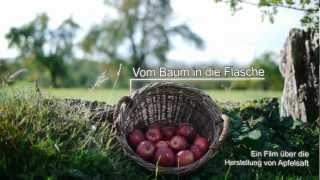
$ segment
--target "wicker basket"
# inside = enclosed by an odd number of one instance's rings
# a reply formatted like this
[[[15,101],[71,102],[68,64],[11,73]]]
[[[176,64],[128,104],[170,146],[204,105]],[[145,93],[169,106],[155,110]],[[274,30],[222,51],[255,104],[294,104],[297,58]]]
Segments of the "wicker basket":
[[[136,90],[131,97],[126,96],[121,99],[116,107],[114,114],[114,118],[117,132],[117,138],[125,154],[127,155],[139,164],[149,170],[153,171],[157,170],[155,164],[146,161],[139,157],[127,142],[127,135],[135,127],[143,129],[147,128],[148,125],[157,122],[163,125],[176,125],[182,122],[186,122],[191,123],[199,134],[207,138],[208,138],[210,144],[209,149],[203,157],[189,165],[181,167],[158,167],[158,173],[167,174],[186,174],[198,168],[208,160],[213,157],[225,138],[228,130],[228,122],[222,120],[220,110],[210,97],[202,91],[182,84],[163,82],[149,84],[140,89]]]

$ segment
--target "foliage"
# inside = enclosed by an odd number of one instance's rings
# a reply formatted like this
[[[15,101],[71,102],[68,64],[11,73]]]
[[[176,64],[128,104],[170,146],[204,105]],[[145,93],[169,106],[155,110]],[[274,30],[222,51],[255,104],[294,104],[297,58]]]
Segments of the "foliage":
[[[114,14],[98,25],[93,26],[90,31],[84,39],[82,43],[83,50],[91,54],[99,54],[105,56],[110,61],[127,61],[135,68],[146,65],[146,60],[149,59],[158,60],[158,62],[163,63],[167,61],[167,53],[172,49],[172,36],[179,36],[199,47],[203,47],[203,42],[201,38],[190,30],[188,26],[184,24],[172,25],[172,9],[170,4],[170,0],[150,1],[152,0],[105,0],[107,5]],[[126,50],[124,54],[124,49]]]
[[[63,22],[58,28],[53,30],[49,28],[49,18],[46,14],[42,14],[37,16],[34,20],[29,23],[18,28],[15,27],[10,29],[10,32],[5,36],[9,41],[9,48],[16,48],[20,53],[18,58],[24,60],[28,64],[32,64],[36,69],[44,67],[50,72],[51,82],[54,87],[58,87],[58,77],[62,77],[66,75],[67,72],[65,64],[65,60],[73,58],[73,41],[76,31],[79,27],[72,19],[68,19]]]
[[[262,85],[262,89],[269,89],[274,90],[278,89],[282,90],[283,86],[283,78],[280,72],[278,64],[275,63],[276,55],[271,52],[272,53],[268,52],[261,55],[261,56],[253,60],[253,61],[251,64],[252,67],[264,69],[265,75],[266,73],[265,80],[261,83]]]
[[[235,12],[241,9],[243,4],[256,6],[257,7],[261,10],[263,20],[266,16],[273,24],[274,20],[274,16],[278,13],[278,9],[284,8],[285,9],[290,9],[296,11],[303,12],[304,16],[300,19],[302,26],[303,26],[307,28],[311,28],[319,32],[319,14],[320,2],[317,0],[301,0],[297,1],[291,0],[260,0],[256,1],[244,0],[215,0],[215,2],[226,2],[230,7],[233,12]]]
[[[120,74],[118,77],[118,71],[120,66],[118,61],[108,62],[95,61],[83,59],[75,59],[65,64],[67,71],[67,76],[63,77],[63,81],[60,83],[60,87],[69,88],[91,88],[98,76],[104,72],[109,79],[101,85],[101,87],[112,88],[117,78],[118,80],[116,87],[119,88],[129,88],[129,81],[131,74],[131,65],[125,62],[121,62],[122,66]],[[206,81],[200,82],[199,81],[187,82],[192,84],[193,86],[204,89],[224,90],[228,89],[233,90],[267,90],[278,91],[283,89],[283,79],[278,68],[278,66],[275,62],[275,54],[270,52],[266,52],[254,59],[254,61],[249,65],[257,68],[263,68],[265,72],[265,80],[261,81],[210,81],[210,84]],[[42,87],[46,87],[50,86],[50,76],[46,72],[37,72],[43,69],[35,69],[32,72],[28,71],[20,80],[35,81],[41,76],[39,83]],[[14,72],[19,69],[24,68],[30,68],[30,66],[26,64],[22,65],[18,62],[11,63],[8,61],[3,61],[7,64],[2,68],[6,67],[13,70],[9,72]],[[223,66],[216,64],[209,64],[205,67],[219,68],[223,70]],[[187,65],[182,67],[190,68]],[[204,66],[200,66],[197,68],[201,68]],[[236,66],[235,64],[230,66]],[[34,73],[40,73],[37,75]]]
[[[92,86],[94,82],[94,81],[99,75],[101,73],[106,70],[105,65],[105,63],[87,60],[75,60],[67,64],[68,70],[69,72],[62,85],[62,87],[68,87],[66,88],[75,87],[81,87],[88,88]]]
[[[263,69],[265,74],[265,79],[262,81],[235,81],[231,83],[231,88],[234,89],[253,89],[274,90],[282,90],[283,88],[283,78],[280,72],[278,64],[275,62],[276,56],[276,54],[271,52],[266,52],[261,55],[253,60],[253,62],[248,66],[253,67],[259,69]]]
[[[148,172],[123,155],[110,130],[110,124],[103,122],[93,129],[93,122],[89,121],[88,110],[80,104],[74,107],[52,98],[49,101],[38,94],[22,91],[11,93],[0,91],[0,175],[23,179],[33,179],[41,177],[49,179],[55,178],[100,179],[133,179],[177,179],[177,176],[170,176],[156,175],[152,172]],[[191,179],[281,179],[285,178],[296,179],[302,176],[316,179],[319,164],[318,160],[318,142],[319,128],[313,125],[307,126],[289,118],[279,119],[277,99],[270,100],[265,99],[246,103],[242,106],[223,104],[223,111],[231,117],[231,129],[230,134],[221,150],[216,156],[195,172],[187,176]],[[224,166],[224,159],[233,159],[237,160],[250,158],[248,154],[250,150],[264,150],[262,149],[279,150],[285,149],[295,151],[304,150],[310,152],[309,160],[311,165],[309,168],[279,168],[275,169],[265,168],[245,168]]]

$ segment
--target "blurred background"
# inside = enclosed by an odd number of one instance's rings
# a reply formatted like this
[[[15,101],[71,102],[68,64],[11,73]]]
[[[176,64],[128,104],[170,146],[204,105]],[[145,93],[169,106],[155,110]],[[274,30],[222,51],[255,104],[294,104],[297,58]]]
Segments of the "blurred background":
[[[309,14],[297,8],[274,8],[283,5],[283,1],[265,1],[253,2],[228,1],[216,2],[212,0],[195,1],[171,0],[84,0],[80,1],[72,0],[65,1],[33,0],[26,1],[10,0],[0,6],[0,14],[2,18],[0,25],[0,81],[8,88],[20,88],[34,85],[36,81],[45,93],[61,97],[75,97],[96,100],[107,101],[113,103],[121,96],[128,94],[129,80],[133,75],[131,68],[163,66],[182,68],[183,67],[213,67],[218,68],[227,65],[263,68],[266,75],[264,81],[237,81],[197,82],[192,85],[207,90],[214,98],[224,101],[240,101],[265,97],[280,97],[283,86],[283,80],[278,67],[281,50],[290,30],[295,27],[302,28],[312,25],[313,14]],[[286,4],[306,7],[316,1],[286,1]]]

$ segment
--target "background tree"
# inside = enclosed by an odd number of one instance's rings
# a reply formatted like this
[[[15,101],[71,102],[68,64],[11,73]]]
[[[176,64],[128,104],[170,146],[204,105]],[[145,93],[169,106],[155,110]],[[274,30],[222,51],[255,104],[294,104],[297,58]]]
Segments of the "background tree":
[[[280,72],[279,67],[275,60],[277,59],[277,55],[273,52],[264,52],[264,53],[254,59],[253,61],[249,66],[249,67],[253,67],[257,69],[263,69],[265,74],[265,79],[262,81],[233,81],[231,84],[231,88],[234,89],[252,89],[273,90],[282,90],[283,86],[283,78]]]
[[[224,2],[228,3],[232,11],[234,12],[238,10],[242,9],[242,5],[244,4],[256,6],[260,9],[261,9],[263,19],[265,17],[267,17],[272,23],[274,20],[274,15],[277,14],[279,8],[292,9],[292,10],[304,12],[304,16],[301,18],[301,22],[303,26],[319,31],[319,15],[320,1],[316,0],[297,0],[299,1],[291,0],[260,0],[256,1],[252,0],[215,0],[215,2]]]
[[[182,24],[175,25],[171,22],[172,18],[172,9],[170,4],[170,0],[160,0],[156,1],[152,0],[106,0],[106,5],[116,12],[114,16],[108,18],[100,24],[93,27],[84,39],[81,45],[86,53],[97,54],[105,56],[108,60],[124,61],[129,60],[129,63],[135,68],[146,65],[146,59],[153,59],[159,61],[157,62],[163,63],[167,61],[167,54],[172,47],[172,37],[177,35],[194,44],[198,48],[203,47],[203,42],[201,38],[189,29],[188,25]]]
[[[27,60],[35,64],[38,68],[43,67],[47,69],[50,73],[51,81],[52,86],[57,87],[58,85],[58,77],[63,77],[67,74],[65,63],[66,59],[71,59],[73,55],[73,41],[76,31],[79,27],[72,19],[68,19],[63,22],[57,29],[50,29],[48,25],[49,19],[46,14],[42,14],[37,16],[34,20],[29,23],[18,28],[11,28],[10,32],[5,36],[9,41],[9,48],[16,48],[19,52],[18,59]]]
[[[265,75],[265,80],[260,82],[261,83],[258,82],[262,89],[267,90],[265,89],[277,90],[281,90],[283,87],[283,78],[280,72],[278,65],[275,61],[277,55],[271,52],[265,52],[265,53],[258,57],[254,59],[250,66],[260,69],[264,69]]]

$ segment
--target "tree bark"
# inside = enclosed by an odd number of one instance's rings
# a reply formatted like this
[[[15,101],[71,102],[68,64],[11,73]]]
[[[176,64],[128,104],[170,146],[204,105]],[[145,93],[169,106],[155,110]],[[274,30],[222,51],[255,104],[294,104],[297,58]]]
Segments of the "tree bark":
[[[319,121],[319,50],[319,33],[312,30],[308,30],[292,29],[285,43],[284,48],[281,54],[280,70],[285,80],[284,85],[281,107],[281,116],[291,116],[304,122],[310,122]]]

